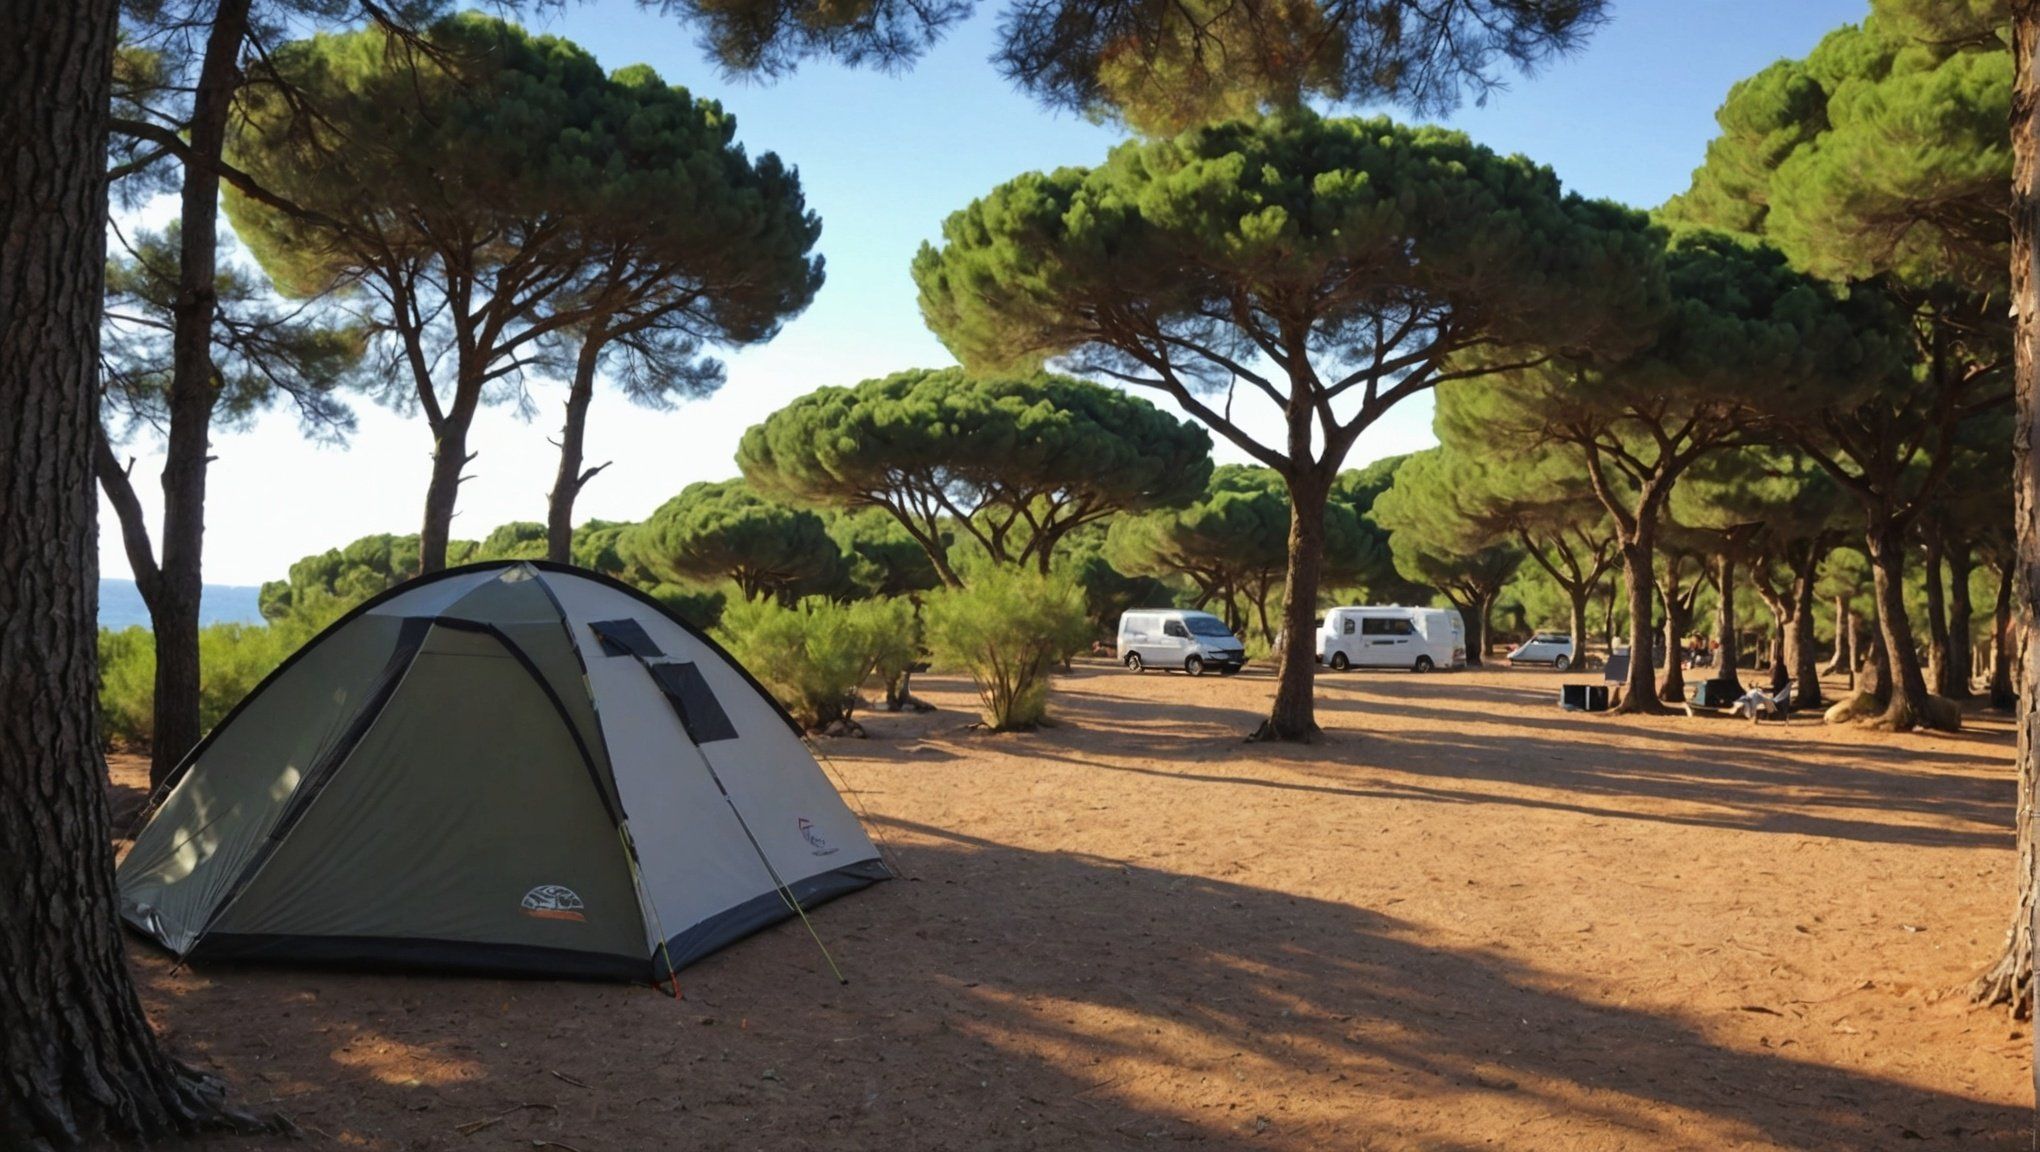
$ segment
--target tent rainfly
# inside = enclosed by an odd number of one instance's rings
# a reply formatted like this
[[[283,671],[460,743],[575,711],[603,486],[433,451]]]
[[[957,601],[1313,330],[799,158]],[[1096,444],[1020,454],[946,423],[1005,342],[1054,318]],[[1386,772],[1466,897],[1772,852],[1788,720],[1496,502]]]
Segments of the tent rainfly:
[[[439,968],[506,974],[656,980],[761,928],[889,875],[870,840],[829,783],[783,709],[722,648],[638,591],[589,571],[541,562],[500,562],[460,567],[403,584],[360,606],[298,651],[241,703],[180,765],[161,803],[118,868],[118,894],[124,920],[179,956]]]

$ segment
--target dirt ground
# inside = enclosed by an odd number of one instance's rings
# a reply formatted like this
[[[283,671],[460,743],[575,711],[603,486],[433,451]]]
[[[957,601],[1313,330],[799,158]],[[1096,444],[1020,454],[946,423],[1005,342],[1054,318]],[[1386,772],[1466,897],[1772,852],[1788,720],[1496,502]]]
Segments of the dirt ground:
[[[1985,716],[1959,736],[1882,736],[1796,722],[1580,717],[1559,712],[1549,671],[1321,676],[1322,745],[1273,749],[1240,742],[1273,692],[1271,679],[1131,675],[1097,663],[1058,680],[1054,729],[1000,737],[974,731],[967,682],[922,676],[915,686],[940,712],[867,718],[871,739],[824,741],[836,771],[905,876],[823,907],[813,920],[851,980],[838,987],[799,925],[782,925],[683,972],[681,1002],[636,987],[248,968],[182,969],[138,944],[135,963],[147,1005],[179,1054],[227,1078],[242,1106],[292,1116],[305,1140],[224,1139],[205,1146],[406,1149],[1069,1149],[1137,1147],[1468,1150],[2025,1148],[2033,1109],[2026,1027],[1966,1005],[1959,989],[1998,945],[2013,894],[2011,729]],[[116,799],[134,806],[142,763],[115,762]]]

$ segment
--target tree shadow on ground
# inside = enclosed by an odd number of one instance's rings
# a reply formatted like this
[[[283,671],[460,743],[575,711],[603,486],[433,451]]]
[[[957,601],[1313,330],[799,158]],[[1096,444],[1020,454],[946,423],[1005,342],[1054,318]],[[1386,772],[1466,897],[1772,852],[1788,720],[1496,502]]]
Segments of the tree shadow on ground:
[[[1241,708],[1139,701],[1136,716],[1127,701],[1074,683],[1059,687],[1055,706],[1070,730],[1045,736],[1071,762],[1095,768],[1246,787],[1441,803],[1516,806],[1591,816],[1885,843],[1964,848],[2009,846],[2016,781],[2008,774],[1976,772],[1976,757],[1833,741],[1727,723],[1689,736],[1625,724],[1619,734],[1635,743],[1595,741],[1595,717],[1542,721],[1509,714],[1488,730],[1477,708],[1412,706],[1405,695],[1430,696],[1430,684],[1396,686],[1396,695],[1374,700],[1321,691],[1318,707],[1329,714],[1393,710],[1400,718],[1432,721],[1423,731],[1337,732],[1315,745],[1244,745],[1225,734],[1238,727]],[[1264,773],[1226,770],[1225,764],[1247,760],[1278,764],[1307,780],[1272,778]],[[1163,762],[1132,766],[1095,753],[1103,736],[1114,754]],[[1970,772],[1925,767],[1928,763],[1960,765]],[[1485,687],[1461,684],[1461,694]]]
[[[853,982],[838,988],[798,925],[782,925],[683,972],[684,1002],[616,986],[345,974],[241,967],[174,974],[157,959],[140,965],[145,994],[176,1048],[234,1079],[242,1105],[291,1112],[315,1142],[395,1149],[532,1147],[535,1140],[589,1152],[657,1147],[738,1148],[1044,1149],[1167,1146],[1364,1149],[1734,1147],[1869,1151],[1960,1137],[1963,1148],[2023,1148],[2027,1111],[1709,1039],[1703,1022],[1589,1001],[1559,989],[1563,978],[1499,949],[1456,950],[1425,942],[1423,928],[1378,911],[1078,854],[1028,850],[929,825],[883,818],[910,877],[820,908],[812,919]]]

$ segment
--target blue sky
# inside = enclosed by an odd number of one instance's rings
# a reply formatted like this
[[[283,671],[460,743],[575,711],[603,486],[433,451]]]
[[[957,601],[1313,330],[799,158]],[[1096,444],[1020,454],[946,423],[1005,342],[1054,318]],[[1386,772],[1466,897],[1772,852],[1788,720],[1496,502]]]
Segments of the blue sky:
[[[957,30],[910,72],[892,76],[814,63],[773,84],[727,81],[701,57],[690,29],[626,0],[594,0],[530,22],[534,28],[575,39],[610,69],[641,61],[736,113],[740,139],[754,152],[773,150],[798,168],[811,205],[823,218],[828,281],[814,304],[771,344],[729,357],[729,382],[719,395],[664,414],[635,409],[613,392],[599,397],[588,432],[590,462],[615,461],[582,493],[581,517],[640,519],[689,482],[734,475],[734,447],[743,430],[804,391],[951,360],[920,322],[907,262],[948,213],[1025,169],[1096,163],[1121,136],[1116,130],[1041,110],[1002,82],[988,65],[994,9]],[[1482,143],[1547,163],[1575,190],[1650,207],[1683,188],[1714,130],[1712,115],[1730,84],[1781,57],[1803,55],[1826,31],[1864,15],[1865,0],[1613,0],[1613,18],[1585,49],[1448,120]],[[246,431],[216,435],[208,516],[207,581],[245,585],[280,577],[295,559],[373,532],[415,532],[429,465],[429,440],[423,424],[362,403],[359,431],[344,448],[308,446],[287,414],[267,416]],[[563,391],[543,380],[532,387],[539,414],[528,423],[504,409],[478,419],[455,535],[476,539],[505,520],[543,520]],[[1428,399],[1400,407],[1361,439],[1350,465],[1429,444]],[[129,574],[109,509],[102,509],[101,563],[108,577]],[[159,471],[158,445],[143,439],[129,446],[139,480]]]

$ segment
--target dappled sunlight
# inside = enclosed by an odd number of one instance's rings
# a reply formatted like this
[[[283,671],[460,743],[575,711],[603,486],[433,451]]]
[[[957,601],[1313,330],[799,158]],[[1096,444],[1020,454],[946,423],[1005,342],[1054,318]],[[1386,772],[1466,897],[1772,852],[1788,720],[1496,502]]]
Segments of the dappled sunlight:
[[[931,674],[915,685],[941,712],[863,715],[871,738],[819,740],[837,781],[902,877],[813,911],[812,922],[851,982],[838,987],[805,930],[783,924],[681,973],[681,1002],[638,988],[245,969],[168,972],[159,955],[141,962],[151,1010],[189,1050],[322,1131],[408,1152],[373,1116],[410,1116],[426,1147],[471,1147],[462,1124],[518,1144],[544,1139],[578,1148],[724,1144],[736,1130],[784,1147],[996,1148],[1170,1146],[1440,1150],[1511,1147],[1623,1152],[1636,1147],[1886,1150],[1916,1133],[1982,1148],[2018,1148],[2027,1119],[2026,1037],[1950,995],[1994,946],[2010,871],[2008,782],[1992,775],[1997,745],[1908,739],[1917,761],[1802,730],[1760,729],[1729,757],[1704,755],[1709,738],[1744,731],[1678,718],[1604,725],[1490,697],[1519,676],[1368,677],[1365,731],[1327,706],[1328,738],[1310,747],[1246,745],[1239,726],[1263,705],[1271,680],[1135,676],[1084,664],[1056,681],[1052,728],[997,736],[973,728],[968,684]],[[1357,700],[1334,680],[1327,702]]]
[[[478,1079],[486,1073],[477,1061],[450,1057],[431,1046],[407,1043],[373,1030],[363,1029],[339,1038],[329,1055],[333,1063],[383,1084],[404,1087],[432,1086],[441,1087]]]

